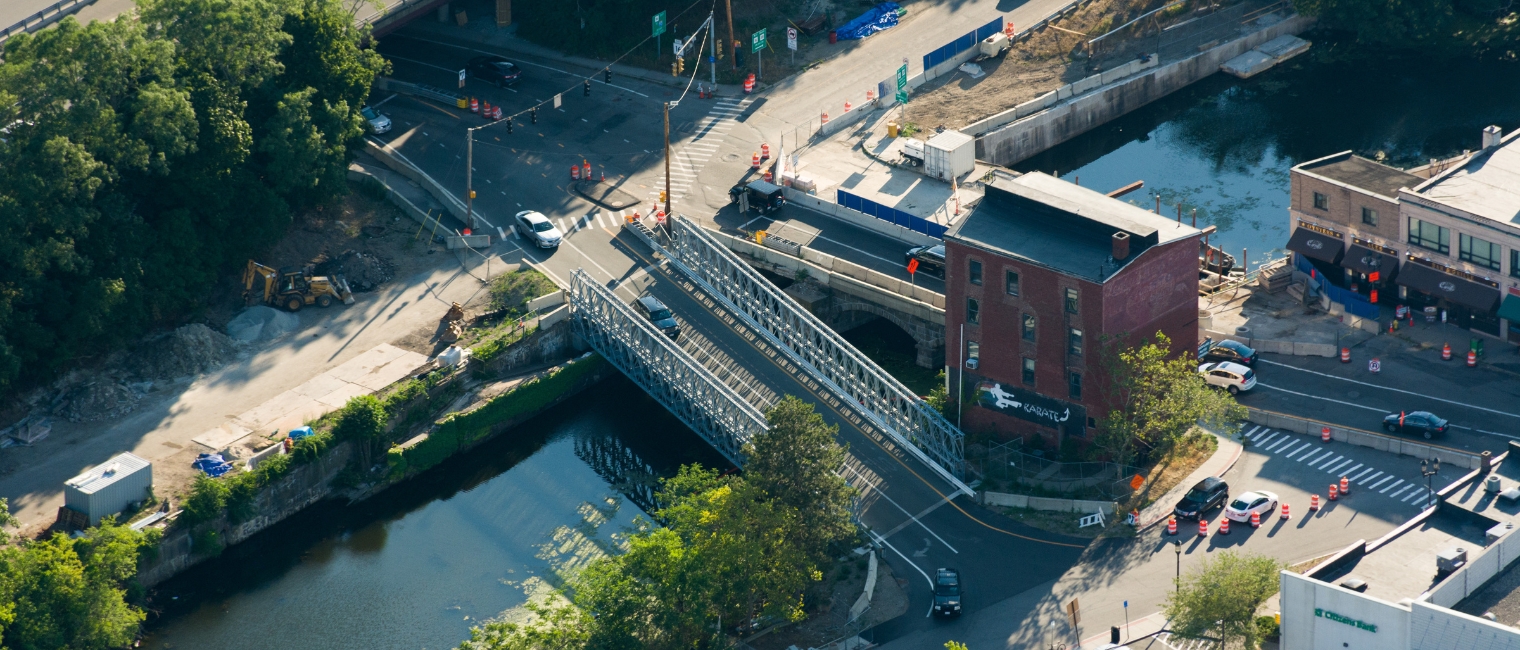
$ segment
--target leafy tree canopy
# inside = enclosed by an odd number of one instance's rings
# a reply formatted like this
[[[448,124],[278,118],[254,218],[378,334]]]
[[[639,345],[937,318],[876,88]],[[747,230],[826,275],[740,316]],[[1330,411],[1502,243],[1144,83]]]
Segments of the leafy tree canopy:
[[[1222,640],[1222,647],[1241,647],[1251,650],[1257,647],[1262,639],[1256,620],[1256,611],[1279,589],[1279,573],[1285,565],[1272,558],[1226,550],[1216,554],[1201,567],[1185,576],[1176,592],[1169,596],[1164,609],[1174,633],[1185,638],[1209,637]]]
[[[1183,438],[1196,424],[1221,427],[1244,418],[1245,410],[1227,393],[1213,389],[1198,375],[1198,362],[1189,354],[1170,356],[1171,342],[1165,334],[1157,332],[1155,339],[1142,342],[1138,347],[1126,347],[1118,339],[1105,341],[1102,351],[1107,402],[1111,410],[1099,420],[1098,444],[1118,462],[1128,465],[1137,455],[1163,451]]]
[[[89,650],[123,647],[132,642],[146,613],[129,602],[133,593],[141,593],[134,580],[140,551],[151,542],[149,537],[108,520],[77,539],[59,533],[45,540],[0,548],[0,647],[16,650],[66,649]]]

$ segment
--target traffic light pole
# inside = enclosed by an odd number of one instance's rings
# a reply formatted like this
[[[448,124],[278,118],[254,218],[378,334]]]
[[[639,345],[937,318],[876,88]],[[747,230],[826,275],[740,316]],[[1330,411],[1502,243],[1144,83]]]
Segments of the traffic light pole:
[[[467,127],[467,147],[466,188],[466,197],[467,215],[466,222],[467,226],[473,228],[473,212],[472,207],[474,195],[472,174],[473,168],[473,134],[476,127]]]
[[[671,150],[669,132],[669,118],[670,102],[663,102],[664,126],[664,138],[665,190],[664,194],[665,200],[665,204],[666,224],[670,223],[671,215],[671,183],[670,179],[671,163]]]
[[[731,0],[725,0],[725,4],[727,12],[728,36],[726,47],[732,47],[736,42],[734,34],[733,20],[733,16],[731,4]],[[733,70],[737,72],[737,57],[732,55],[736,52],[731,52],[731,65]]]

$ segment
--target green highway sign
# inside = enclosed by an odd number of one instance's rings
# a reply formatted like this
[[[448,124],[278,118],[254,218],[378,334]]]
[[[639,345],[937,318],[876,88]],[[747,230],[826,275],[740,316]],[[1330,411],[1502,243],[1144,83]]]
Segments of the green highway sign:
[[[902,91],[908,85],[908,72],[907,65],[905,64],[898,68],[897,73],[896,86],[899,91]]]
[[[896,101],[899,103],[904,104],[908,103],[908,96],[907,92],[903,90],[899,90],[896,94]]]
[[[758,53],[767,46],[767,29],[762,29],[752,34],[752,53]]]
[[[662,11],[652,17],[652,36],[657,37],[666,32],[667,18],[667,11]]]

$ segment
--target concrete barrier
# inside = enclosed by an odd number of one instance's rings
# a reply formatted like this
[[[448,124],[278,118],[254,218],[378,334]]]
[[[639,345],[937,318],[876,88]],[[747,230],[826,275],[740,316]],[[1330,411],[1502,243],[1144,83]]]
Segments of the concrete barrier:
[[[397,192],[383,180],[365,171],[362,166],[351,165],[348,171],[348,179],[357,182],[372,183],[384,191],[387,199],[399,208],[405,214],[422,225],[424,230],[431,232],[441,231],[447,233],[454,233],[452,229],[441,224],[437,219],[418,207],[403,195]]]
[[[825,138],[844,129],[862,120],[878,108],[876,101],[871,101],[855,106],[848,112],[835,113],[831,110],[827,112],[831,115],[829,122],[821,125],[815,137],[820,138]],[[842,105],[837,108],[842,110]]]
[[[1271,428],[1320,437],[1323,428],[1330,427],[1332,440],[1375,449],[1391,453],[1419,458],[1437,458],[1443,463],[1470,469],[1479,468],[1481,460],[1479,456],[1464,451],[1428,443],[1421,443],[1393,436],[1255,408],[1247,406],[1247,421]]]
[[[1040,497],[1024,495],[984,491],[977,493],[984,504],[989,505],[1050,511],[1092,514],[1100,511],[1107,515],[1118,515],[1119,504],[1114,502]]]
[[[435,198],[452,214],[462,222],[468,224],[466,207],[460,198],[449,192],[433,179],[401,154],[386,144],[365,139],[365,150],[375,156],[382,164],[415,182]]]
[[[568,318],[570,314],[569,306],[563,304],[540,317],[538,321],[538,327],[541,329],[546,329]]]
[[[491,244],[489,235],[473,235],[461,235],[451,236],[446,238],[446,247],[450,250],[469,248],[489,248]]]
[[[1200,329],[1200,335],[1212,338],[1216,341],[1231,340],[1244,344],[1260,352],[1300,356],[1338,357],[1338,350],[1334,344],[1287,341],[1244,337],[1229,333],[1205,329]]]
[[[563,290],[560,290],[529,300],[527,306],[529,311],[538,311],[550,307],[561,305],[565,303],[565,294]]]
[[[788,202],[880,234],[897,239],[911,245],[934,245],[943,244],[942,240],[883,220],[800,191],[790,187],[784,187],[783,192]]]

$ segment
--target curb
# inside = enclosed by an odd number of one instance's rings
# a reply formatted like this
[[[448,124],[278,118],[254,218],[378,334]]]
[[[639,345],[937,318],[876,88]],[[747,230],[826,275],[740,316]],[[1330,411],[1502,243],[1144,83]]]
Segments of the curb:
[[[1221,476],[1231,470],[1243,454],[1246,445],[1241,444],[1236,450],[1234,455],[1216,475]],[[1143,524],[1137,527],[1136,531],[1137,535],[1148,530],[1166,520],[1168,515],[1163,515],[1152,521]]]

